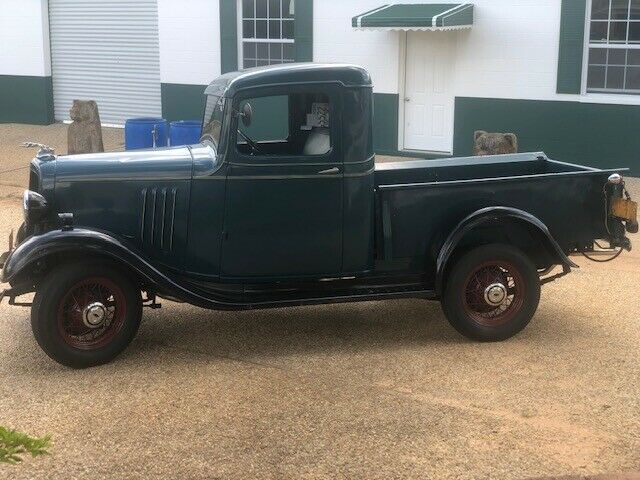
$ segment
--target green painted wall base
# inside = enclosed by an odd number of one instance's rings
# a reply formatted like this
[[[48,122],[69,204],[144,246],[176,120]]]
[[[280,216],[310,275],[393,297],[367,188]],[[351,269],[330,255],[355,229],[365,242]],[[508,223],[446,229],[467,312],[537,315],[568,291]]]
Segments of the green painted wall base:
[[[52,81],[51,77],[0,75],[0,123],[20,123],[48,125],[54,122],[53,97]]]
[[[394,94],[373,93],[374,115],[373,135],[374,145],[374,150],[377,154],[390,155],[397,155],[398,151],[398,136],[399,94]]]
[[[640,136],[637,129],[640,124],[640,106],[597,104],[574,102],[521,100],[457,97],[455,104],[454,156],[472,155],[475,129],[493,132],[514,132],[518,137],[520,151],[544,151],[548,156],[557,160],[588,165],[599,168],[630,167],[634,175],[640,175]]]
[[[162,112],[163,117],[169,121],[180,120],[201,120],[204,112],[204,91],[207,85],[191,85],[183,84],[161,83],[161,90]]]

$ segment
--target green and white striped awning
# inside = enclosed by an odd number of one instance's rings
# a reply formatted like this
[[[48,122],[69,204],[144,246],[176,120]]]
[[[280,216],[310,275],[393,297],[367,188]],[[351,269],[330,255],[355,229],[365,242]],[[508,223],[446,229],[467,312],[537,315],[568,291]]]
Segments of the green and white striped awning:
[[[473,25],[473,4],[468,3],[456,4],[435,3],[433,4],[389,4],[361,14],[352,18],[352,26],[357,29],[404,30],[449,30],[469,28]]]

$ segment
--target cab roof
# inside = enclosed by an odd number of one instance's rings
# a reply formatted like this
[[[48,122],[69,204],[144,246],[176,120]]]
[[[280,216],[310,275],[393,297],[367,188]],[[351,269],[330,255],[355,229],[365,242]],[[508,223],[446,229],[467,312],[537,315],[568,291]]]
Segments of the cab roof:
[[[372,86],[371,78],[368,72],[363,68],[358,66],[345,64],[293,63],[291,64],[267,66],[247,69],[243,71],[229,72],[215,79],[205,90],[205,94],[228,97],[232,97],[240,90],[247,88],[271,85],[295,84],[309,82],[337,82],[346,87],[363,87],[367,88]]]

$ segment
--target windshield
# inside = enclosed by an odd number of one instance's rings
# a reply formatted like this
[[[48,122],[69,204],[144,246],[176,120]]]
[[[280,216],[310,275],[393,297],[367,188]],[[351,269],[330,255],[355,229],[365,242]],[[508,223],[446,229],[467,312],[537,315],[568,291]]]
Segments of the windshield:
[[[202,136],[202,140],[208,140],[214,143],[216,150],[218,147],[221,133],[224,114],[225,98],[213,95],[208,95],[207,98],[203,123]]]

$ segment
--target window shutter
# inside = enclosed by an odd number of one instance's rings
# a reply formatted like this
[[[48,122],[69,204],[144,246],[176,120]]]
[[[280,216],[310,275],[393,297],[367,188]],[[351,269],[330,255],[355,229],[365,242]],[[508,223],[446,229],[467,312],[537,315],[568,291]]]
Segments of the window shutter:
[[[309,62],[313,61],[313,0],[295,0],[295,49],[297,62]]]
[[[562,0],[561,9],[559,52],[557,80],[557,93],[574,94],[580,94],[582,85],[582,76],[584,45],[584,35],[586,8],[587,0]]]
[[[237,20],[237,0],[220,0],[220,24],[221,46],[221,72],[223,73],[238,70],[238,43]]]

